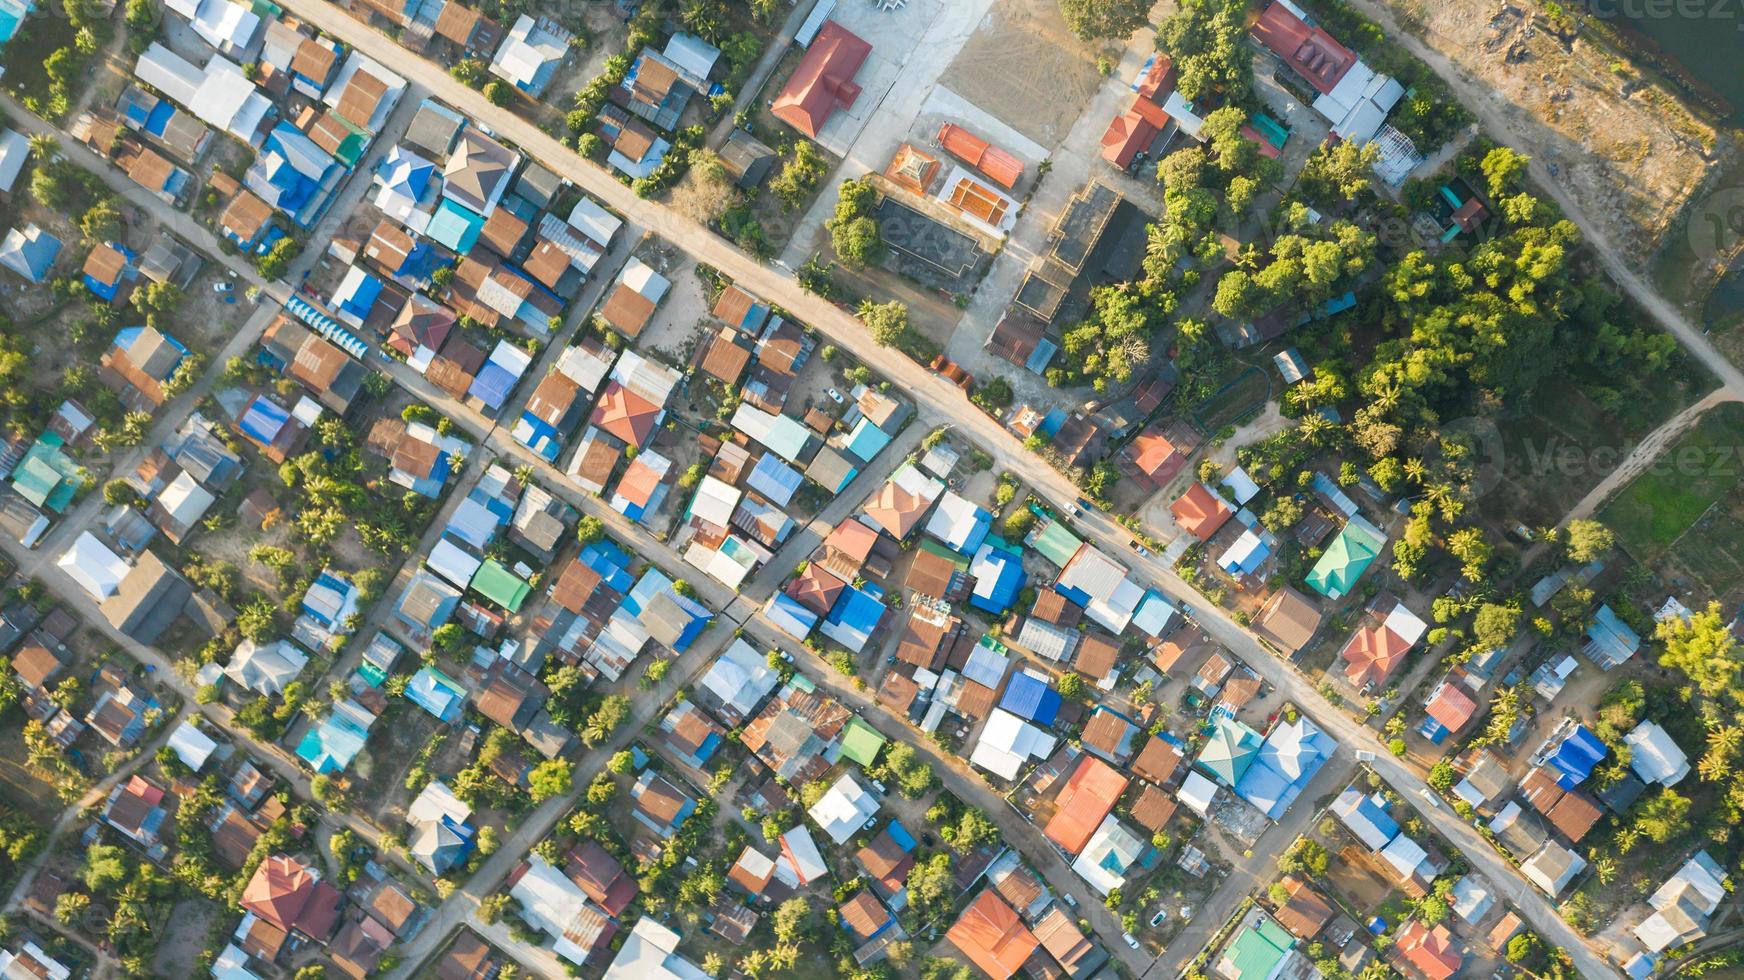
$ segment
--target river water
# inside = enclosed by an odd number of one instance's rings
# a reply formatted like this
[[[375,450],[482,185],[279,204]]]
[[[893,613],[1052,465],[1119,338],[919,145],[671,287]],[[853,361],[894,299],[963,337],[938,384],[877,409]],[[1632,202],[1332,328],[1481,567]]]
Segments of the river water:
[[[1744,125],[1744,71],[1739,67],[1744,58],[1744,0],[1586,0],[1589,11],[1612,24],[1660,59],[1660,69],[1685,81],[1693,94],[1716,109],[1735,125]]]

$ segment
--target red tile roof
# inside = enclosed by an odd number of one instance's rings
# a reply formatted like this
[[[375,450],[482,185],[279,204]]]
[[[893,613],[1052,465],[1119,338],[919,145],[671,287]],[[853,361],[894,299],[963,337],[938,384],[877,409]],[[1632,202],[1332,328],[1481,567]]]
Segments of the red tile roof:
[[[773,114],[808,136],[816,138],[833,110],[851,108],[862,90],[853,80],[871,50],[871,45],[833,21],[826,21],[771,108]]]
[[[1101,158],[1118,167],[1124,168],[1131,164],[1138,153],[1151,145],[1159,133],[1159,129],[1137,109],[1140,104],[1151,104],[1135,96],[1133,100],[1134,105],[1123,114],[1112,119],[1101,139]]]
[[[1279,56],[1312,87],[1322,94],[1330,93],[1358,58],[1320,27],[1310,27],[1284,4],[1275,2],[1263,12],[1251,29],[1256,40]]]
[[[614,380],[608,386],[591,416],[590,424],[617,437],[625,443],[640,447],[652,436],[662,407],[621,385]]]
[[[1468,722],[1476,711],[1476,704],[1460,683],[1450,677],[1440,687],[1436,695],[1426,706],[1427,713],[1450,732],[1456,732]]]
[[[938,133],[938,140],[945,150],[1009,190],[1013,188],[1022,175],[1024,167],[1021,161],[1011,154],[991,144],[954,123],[944,123]]]
[[[1379,624],[1363,628],[1353,635],[1343,652],[1347,681],[1359,688],[1368,683],[1384,684],[1403,662],[1411,644]]]
[[[1447,980],[1455,975],[1463,964],[1464,955],[1455,938],[1445,925],[1438,925],[1431,929],[1419,921],[1412,921],[1398,936],[1395,947],[1415,973],[1430,980]]]

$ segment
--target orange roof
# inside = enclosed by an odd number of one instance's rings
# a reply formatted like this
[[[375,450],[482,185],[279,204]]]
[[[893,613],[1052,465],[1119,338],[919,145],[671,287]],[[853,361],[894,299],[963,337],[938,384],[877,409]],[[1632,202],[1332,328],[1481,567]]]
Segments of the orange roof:
[[[1233,512],[1225,501],[1200,482],[1195,482],[1171,506],[1171,512],[1181,528],[1201,541],[1208,541],[1223,524],[1232,516]]]
[[[590,424],[617,437],[628,444],[640,447],[647,441],[654,431],[662,407],[613,381],[602,396],[590,419]]]
[[[1131,164],[1138,152],[1149,147],[1159,133],[1159,129],[1135,108],[1129,108],[1125,113],[1112,120],[1101,139],[1101,157],[1115,166],[1124,168]],[[1135,106],[1143,101],[1134,96]]]
[[[892,182],[917,194],[926,194],[940,167],[936,158],[905,142],[899,148],[884,171],[884,176]]]
[[[1450,732],[1456,732],[1467,723],[1476,711],[1476,704],[1459,683],[1450,678],[1441,685],[1436,695],[1426,706],[1426,712]]]
[[[946,933],[946,937],[978,967],[995,980],[1005,980],[1015,974],[1040,943],[1022,923],[1013,909],[990,888],[982,892]]]
[[[1086,755],[1080,759],[1079,764],[1056,799],[1056,812],[1043,831],[1045,835],[1069,853],[1076,854],[1084,848],[1127,786],[1128,780],[1112,767],[1096,758]]]
[[[851,108],[862,90],[853,80],[871,50],[871,45],[833,21],[827,20],[771,107],[772,113],[806,135],[816,138],[833,110]]]
[[[1384,684],[1402,663],[1410,645],[1402,638],[1380,625],[1364,627],[1354,635],[1344,650],[1347,678],[1352,685],[1359,688],[1368,683]]]
[[[949,203],[960,210],[991,225],[998,226],[1005,218],[1008,208],[1006,200],[972,178],[964,177],[951,189]]]
[[[1457,941],[1445,925],[1438,925],[1431,929],[1419,921],[1413,921],[1397,936],[1396,947],[1413,970],[1429,980],[1447,980],[1455,975],[1463,964],[1463,951],[1456,946]]]
[[[1161,736],[1153,736],[1132,764],[1133,772],[1156,783],[1166,783],[1171,780],[1183,761],[1183,755],[1179,749]]]
[[[860,562],[864,562],[869,555],[878,538],[878,531],[857,520],[849,519],[841,522],[824,540],[823,546],[837,550]]]
[[[316,880],[306,867],[293,858],[281,854],[271,856],[261,863],[245,888],[239,903],[245,910],[254,912],[258,918],[289,932],[313,894]]]
[[[1006,151],[994,146],[955,123],[944,123],[938,133],[938,141],[946,151],[959,158],[1009,190],[1014,187],[1024,170],[1022,162]]]
[[[1158,52],[1152,59],[1145,74],[1140,77],[1136,84],[1135,91],[1146,99],[1159,104],[1165,100],[1176,89],[1177,73],[1170,57]]]
[[[1146,429],[1129,446],[1127,458],[1156,485],[1165,484],[1174,478],[1185,464],[1186,458],[1161,432],[1154,429]]]

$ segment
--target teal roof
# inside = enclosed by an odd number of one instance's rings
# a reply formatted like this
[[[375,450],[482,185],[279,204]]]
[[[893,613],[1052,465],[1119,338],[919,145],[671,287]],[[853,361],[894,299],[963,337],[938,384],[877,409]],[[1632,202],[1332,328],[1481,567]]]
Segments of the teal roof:
[[[1041,524],[1028,543],[1035,550],[1050,562],[1063,568],[1076,553],[1083,542],[1061,523],[1057,521],[1049,520]]]
[[[1229,969],[1218,971],[1237,980],[1263,980],[1271,975],[1285,955],[1294,945],[1295,939],[1269,916],[1262,915],[1250,926],[1239,933],[1225,950],[1223,959],[1229,962]]]
[[[884,736],[857,717],[850,720],[841,737],[841,758],[848,759],[858,763],[863,767],[873,766],[879,752],[887,741]]]
[[[461,256],[469,253],[478,238],[485,222],[482,217],[448,199],[444,199],[429,222],[426,231],[428,237]]]
[[[891,440],[890,436],[871,422],[870,418],[862,417],[849,435],[844,448],[864,463],[869,463]]]
[[[1371,528],[1354,520],[1347,524],[1327,548],[1306,579],[1308,585],[1327,598],[1336,600],[1350,593],[1365,570],[1379,554],[1384,544],[1384,538],[1375,534]]]
[[[12,478],[14,488],[31,503],[61,513],[69,506],[81,483],[79,476],[80,466],[62,451],[63,440],[55,433],[44,433],[26,454],[16,467]]]
[[[1219,715],[1198,760],[1198,765],[1217,779],[1233,789],[1257,757],[1263,742],[1261,736],[1250,727],[1226,716]]]

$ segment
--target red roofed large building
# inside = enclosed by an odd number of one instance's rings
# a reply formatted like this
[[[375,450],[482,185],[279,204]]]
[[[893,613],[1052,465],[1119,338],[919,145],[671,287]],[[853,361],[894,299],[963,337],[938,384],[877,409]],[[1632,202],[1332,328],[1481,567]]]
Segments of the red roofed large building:
[[[1085,847],[1126,788],[1128,780],[1108,764],[1085,754],[1057,797],[1055,813],[1044,829],[1045,835],[1068,853],[1076,855]]]
[[[938,141],[946,151],[1009,190],[1013,188],[1022,175],[1024,168],[1022,162],[1009,153],[953,123],[944,123],[937,134]]]
[[[1357,56],[1319,27],[1309,27],[1286,3],[1274,2],[1263,12],[1251,29],[1254,38],[1282,59],[1313,88],[1322,94],[1330,93],[1349,70],[1358,60]]]
[[[317,879],[309,869],[294,858],[281,854],[271,856],[261,863],[246,887],[239,903],[244,910],[285,932],[297,932],[323,944],[332,933],[338,917],[339,893],[330,885]]]
[[[1463,965],[1464,953],[1457,940],[1445,925],[1436,925],[1432,930],[1420,921],[1412,921],[1398,936],[1395,942],[1396,948],[1412,973],[1427,980],[1447,980],[1457,974]]]
[[[1023,924],[1014,910],[991,889],[985,889],[947,932],[946,937],[972,962],[994,980],[1006,980],[1017,972],[1039,945],[1038,940]]]
[[[1208,541],[1233,515],[1233,511],[1223,499],[1200,482],[1195,482],[1170,507],[1171,512],[1180,527],[1201,542]]]
[[[806,135],[816,138],[833,111],[852,107],[862,90],[853,80],[871,50],[871,45],[833,21],[826,21],[771,108],[773,114]]]

